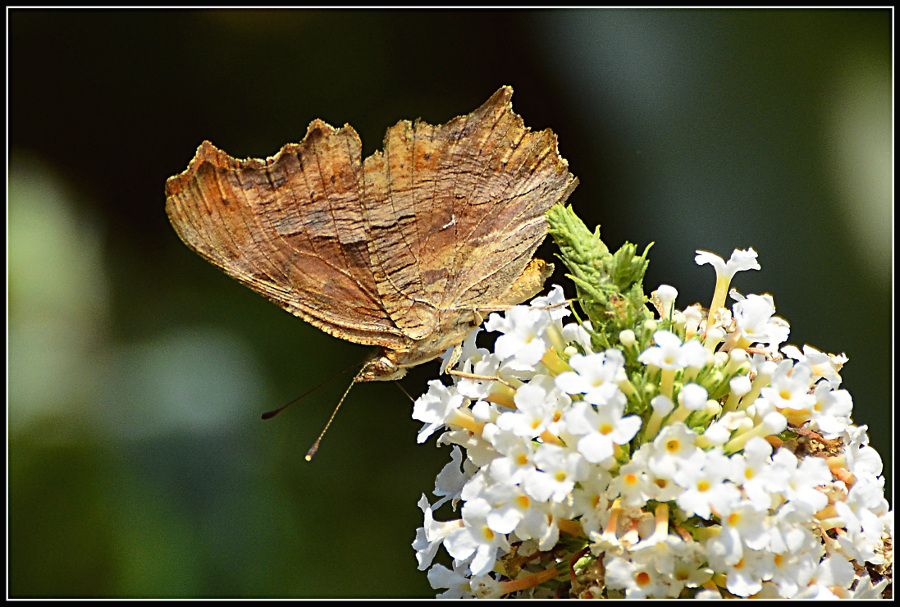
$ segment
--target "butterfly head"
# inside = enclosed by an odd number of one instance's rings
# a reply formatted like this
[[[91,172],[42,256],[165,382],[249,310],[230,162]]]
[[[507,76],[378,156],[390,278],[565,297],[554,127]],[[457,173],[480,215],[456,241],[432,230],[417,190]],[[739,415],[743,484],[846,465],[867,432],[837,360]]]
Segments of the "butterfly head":
[[[407,368],[399,365],[389,358],[390,351],[385,352],[380,350],[375,355],[364,364],[354,379],[354,382],[383,381],[391,381],[400,379],[405,376],[407,372]]]

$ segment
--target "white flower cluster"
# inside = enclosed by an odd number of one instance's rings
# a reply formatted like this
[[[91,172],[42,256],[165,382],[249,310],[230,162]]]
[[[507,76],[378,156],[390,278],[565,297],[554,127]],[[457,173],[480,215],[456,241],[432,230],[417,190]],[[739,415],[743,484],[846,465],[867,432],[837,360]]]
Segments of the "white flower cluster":
[[[485,329],[501,333],[492,352],[475,346],[476,329],[467,340],[451,386],[434,379],[414,407],[414,418],[425,423],[418,442],[443,429],[437,443],[453,445],[450,462],[437,476],[434,505],[423,495],[419,504],[426,520],[413,543],[419,565],[441,597],[646,597],[877,598],[885,590],[892,561],[893,515],[883,495],[882,461],[868,443],[864,427],[851,424],[852,402],[838,372],[847,358],[785,345],[789,324],[775,316],[771,295],[740,297],[731,311],[717,306],[736,271],[759,268],[753,250],[736,252],[728,263],[709,253],[698,252],[697,262],[714,264],[719,280],[709,315],[704,319],[699,304],[682,311],[674,310],[675,289],[661,286],[652,299],[661,317],[621,333],[618,347],[593,353],[588,324],[562,323],[570,314],[560,286],[547,295],[488,318]],[[436,521],[433,512],[448,501],[459,518]],[[432,562],[441,544],[453,559],[453,569]],[[878,572],[875,584],[866,567]]]

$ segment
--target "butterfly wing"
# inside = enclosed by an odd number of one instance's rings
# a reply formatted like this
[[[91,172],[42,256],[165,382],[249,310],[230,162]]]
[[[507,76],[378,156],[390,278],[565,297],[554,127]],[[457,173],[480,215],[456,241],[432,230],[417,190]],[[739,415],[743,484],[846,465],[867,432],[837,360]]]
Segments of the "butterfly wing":
[[[556,203],[566,199],[578,182],[567,170],[567,162],[558,155],[556,137],[550,130],[531,132],[511,107],[512,88],[503,86],[479,109],[439,126],[402,121],[387,131],[383,154],[377,153],[364,162],[362,201],[370,238],[369,256],[382,302],[397,325],[412,339],[421,340],[434,333],[453,329],[464,312],[517,303],[531,295],[518,293],[512,302],[511,287],[523,273],[534,252],[548,232],[544,213]]]
[[[288,144],[275,156],[266,160],[235,160],[208,142],[202,143],[186,171],[166,181],[167,213],[177,233],[189,247],[236,279],[288,311],[331,334],[356,343],[380,345],[390,349],[406,348],[410,341],[395,324],[382,303],[371,268],[368,240],[358,186],[361,169],[359,137],[349,125],[337,130],[316,119],[300,144]]]

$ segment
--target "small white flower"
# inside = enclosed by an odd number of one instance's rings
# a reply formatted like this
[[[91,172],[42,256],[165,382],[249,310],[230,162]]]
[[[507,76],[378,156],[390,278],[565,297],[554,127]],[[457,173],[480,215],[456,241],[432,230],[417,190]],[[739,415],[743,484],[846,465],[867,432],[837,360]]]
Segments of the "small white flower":
[[[780,448],[773,456],[770,478],[779,477],[785,480],[784,485],[773,489],[777,491],[799,511],[812,514],[824,508],[828,503],[828,496],[816,487],[831,481],[831,473],[824,459],[813,457],[808,457],[800,460],[792,453],[784,448]]]
[[[559,374],[555,380],[557,387],[569,394],[585,394],[587,400],[596,404],[601,404],[614,393],[618,390],[618,383],[626,379],[624,368],[624,356],[620,350],[610,349],[604,352],[585,355],[575,354],[569,359],[569,366],[573,368],[574,372],[567,371]]]
[[[673,313],[674,303],[677,297],[678,291],[673,287],[669,285],[660,285],[652,294],[651,300],[655,299],[658,303],[658,309],[661,319],[672,319]]]
[[[708,391],[702,386],[693,382],[685,385],[679,394],[678,400],[680,405],[691,411],[698,411],[704,409],[706,405],[708,396]]]
[[[640,507],[646,503],[647,499],[655,494],[652,477],[644,462],[630,461],[619,469],[618,475],[614,479],[610,488],[621,498],[623,506]]]
[[[552,323],[550,314],[545,311],[524,306],[514,306],[503,316],[496,313],[491,313],[484,325],[488,331],[498,331],[504,334],[495,341],[495,353],[511,367],[516,370],[531,370],[543,357],[550,344],[544,341],[543,332]]]
[[[759,270],[760,266],[756,261],[756,253],[752,248],[747,251],[735,250],[727,263],[719,256],[709,252],[698,251],[694,261],[699,265],[709,264],[713,266],[717,275],[714,295],[709,307],[709,314],[707,320],[707,329],[711,329],[715,323],[725,327],[731,322],[726,319],[731,313],[723,308],[730,283],[733,277],[737,272],[752,269]]]
[[[492,569],[498,550],[509,551],[509,544],[505,535],[494,532],[487,523],[487,517],[491,510],[491,504],[481,498],[476,498],[466,502],[462,510],[463,527],[452,531],[447,535],[444,541],[444,546],[454,559],[467,559],[475,554],[470,566],[471,575],[476,576],[483,575]]]
[[[686,367],[702,367],[706,364],[707,353],[701,342],[694,340],[689,340],[685,343],[676,335],[669,331],[661,330],[654,333],[654,341],[657,346],[651,346],[640,355],[638,361],[644,364],[651,364],[662,369],[682,369]]]
[[[652,445],[652,450],[648,447],[648,455],[647,459],[649,468],[653,473],[661,477],[673,479],[679,469],[688,466],[695,465],[698,450],[696,444],[697,435],[681,423],[666,425],[654,439]]]
[[[462,361],[475,359],[479,359],[489,354],[488,350],[483,348],[476,347],[476,339],[478,335],[482,330],[481,327],[474,327],[469,333],[460,346],[460,353],[459,360]],[[441,361],[440,374],[445,374],[448,365],[453,358],[456,348],[452,347],[446,350],[440,357]]]
[[[673,304],[677,297],[678,292],[676,288],[670,285],[663,284],[659,286],[655,292],[660,301],[664,304]]]
[[[524,485],[526,493],[533,498],[542,502],[550,500],[558,502],[566,498],[574,486],[575,482],[584,479],[588,470],[584,458],[580,453],[567,450],[554,444],[544,443],[539,446],[534,457],[534,462],[537,468],[529,472],[524,479]]]
[[[687,512],[695,514],[705,519],[709,519],[714,511],[719,516],[726,516],[740,499],[740,494],[736,486],[727,479],[736,475],[734,468],[727,456],[717,450],[707,452],[696,450],[686,465],[679,467],[679,472],[674,481],[685,489],[677,498],[678,506]]]
[[[416,552],[416,557],[419,564],[419,570],[427,569],[431,564],[438,548],[449,533],[460,526],[458,520],[446,522],[435,521],[433,517],[433,508],[429,503],[427,497],[423,494],[418,504],[424,515],[424,527],[418,528],[416,538],[412,545]]]
[[[887,520],[879,514],[889,512],[889,506],[883,496],[883,479],[875,480],[862,476],[852,486],[846,500],[835,503],[835,509],[845,524],[847,534],[838,538],[847,553],[869,562],[878,562],[883,559],[877,554],[883,546],[882,536],[886,529]],[[852,546],[851,550],[847,550],[848,545]]]
[[[755,437],[747,441],[742,452],[733,456],[732,461],[737,469],[737,478],[748,501],[759,511],[766,511],[774,505],[775,499],[773,488],[773,480],[777,483],[779,479],[771,479],[772,474],[769,469],[771,462],[772,447],[770,443],[761,437]]]
[[[533,381],[518,388],[514,397],[517,410],[503,413],[499,416],[496,423],[499,428],[510,432],[522,438],[534,438],[543,433],[554,420],[554,415],[559,407],[559,398],[568,398],[549,383],[549,387],[537,381]]]
[[[642,554],[642,558],[630,558],[607,557],[605,562],[606,574],[606,581],[610,588],[620,588],[625,589],[627,599],[654,598],[674,598],[678,593],[672,594],[671,589],[672,577],[661,574],[656,565],[656,559],[652,552],[642,551],[648,554]]]
[[[455,569],[451,570],[440,564],[436,564],[427,572],[427,578],[430,584],[433,589],[448,588],[445,592],[437,594],[437,597],[450,599],[455,598],[469,598],[474,597],[471,588],[470,581],[466,574],[468,568],[468,564],[464,562],[453,565]]]
[[[470,587],[472,591],[472,596],[477,599],[484,599],[501,598],[503,594],[501,584],[488,574],[480,576],[473,576],[470,583]]]
[[[549,292],[546,296],[536,297],[531,301],[529,305],[534,308],[543,310],[549,313],[552,320],[558,324],[561,324],[561,320],[571,315],[562,287],[559,285],[552,285]]]
[[[819,555],[808,552],[788,552],[775,558],[771,582],[777,586],[777,597],[792,598],[808,585],[816,571],[819,563]]]
[[[769,533],[765,513],[757,510],[749,503],[743,502],[734,507],[729,514],[721,518],[722,526],[719,534],[709,539],[706,544],[707,553],[711,559],[729,566],[736,565],[743,557],[746,548],[761,550],[767,547]]]
[[[750,343],[760,343],[770,345],[779,345],[788,339],[790,331],[789,323],[779,317],[774,316],[775,309],[773,296],[767,294],[759,295],[751,294],[744,298],[734,291],[731,296],[739,300],[733,305],[733,317],[739,331]]]
[[[534,500],[527,495],[520,485],[496,484],[487,488],[484,495],[493,505],[493,511],[487,515],[487,523],[495,532],[507,534],[515,532],[516,537],[525,540],[532,539],[537,541],[539,550],[550,550],[559,539],[559,528],[548,504]]]
[[[460,369],[464,372],[488,378],[494,378],[499,376],[501,361],[494,353],[487,353],[483,355],[479,354],[473,357],[463,359]],[[459,393],[468,398],[475,400],[487,398],[498,384],[494,379],[477,379],[465,377],[458,377],[456,386]]]
[[[526,495],[519,485],[504,483],[496,483],[484,488],[482,494],[485,499],[491,503],[492,507],[486,518],[487,524],[494,532],[505,534],[512,533],[516,527],[526,516],[532,505],[532,500]]]
[[[451,412],[463,406],[465,398],[454,390],[449,389],[438,380],[430,380],[428,384],[428,392],[417,399],[414,404],[413,419],[427,423],[419,432],[417,442],[422,443],[433,433],[444,425]]]
[[[849,588],[855,578],[852,564],[838,554],[834,554],[829,556],[822,560],[817,569],[815,576],[817,583],[830,588],[836,587],[843,588]]]
[[[807,412],[811,415],[812,408],[816,405],[816,398],[809,393],[812,377],[810,367],[802,363],[795,364],[791,361],[782,361],[775,370],[769,385],[761,390],[761,395],[776,408],[784,411],[786,415],[795,412]]]
[[[834,389],[832,384],[828,382],[818,382],[813,395],[816,401],[813,407],[811,423],[826,439],[833,439],[840,435],[850,424],[850,415],[853,407],[852,398],[848,391],[841,389]]]
[[[845,449],[844,456],[847,462],[848,469],[854,474],[858,476],[868,475],[874,477],[880,476],[883,469],[882,459],[876,450],[868,446],[867,425],[846,428]]]
[[[824,378],[836,387],[841,384],[841,376],[838,374],[842,367],[848,360],[845,354],[835,355],[826,354],[809,345],[804,345],[802,353],[795,346],[787,345],[780,349],[786,356],[799,362],[808,364],[814,376]]]
[[[702,307],[699,303],[686,307],[682,313],[685,318],[685,327],[687,335],[690,336],[694,334],[699,330],[699,326],[703,319]]]
[[[576,344],[585,352],[592,352],[590,332],[592,325],[590,321],[585,321],[581,324],[571,323],[564,325],[561,331],[562,338],[565,343]],[[572,344],[567,349],[577,350]]]
[[[502,456],[494,459],[487,465],[491,476],[495,481],[512,485],[520,483],[525,474],[534,468],[533,460],[535,444],[532,440],[524,440],[510,431],[502,431],[496,425],[490,424],[485,427],[484,434],[486,438]]]
[[[722,277],[726,277],[730,280],[737,272],[748,270],[760,270],[761,267],[757,261],[757,254],[753,248],[745,250],[735,249],[727,263],[719,256],[711,252],[698,250],[694,260],[699,265],[709,264],[713,266],[718,276]]]
[[[454,446],[451,453],[451,461],[447,463],[437,476],[434,491],[434,495],[441,497],[434,506],[435,510],[448,501],[453,501],[454,503],[459,500],[463,487],[469,478],[462,470],[462,452],[459,446]]]
[[[622,417],[627,399],[618,391],[607,403],[596,408],[584,401],[576,402],[569,408],[564,417],[566,428],[571,434],[578,436],[577,448],[587,461],[593,463],[601,463],[612,457],[615,452],[615,445],[624,445],[632,439],[640,428],[642,423],[640,417],[634,415]]]
[[[860,581],[854,589],[852,595],[845,598],[858,599],[879,599],[883,598],[883,593],[888,584],[892,581],[891,578],[886,577],[873,586],[871,577],[868,575],[863,575]]]
[[[726,575],[726,587],[730,593],[743,597],[748,597],[757,593],[762,589],[762,580],[771,578],[774,571],[774,564],[775,556],[767,551],[746,550],[741,560],[736,564],[721,568]]]
[[[574,511],[582,514],[580,521],[585,534],[590,538],[596,539],[609,521],[610,513],[608,506],[610,501],[607,497],[607,492],[613,479],[610,475],[602,472],[596,473],[591,472],[584,480],[580,481],[573,490],[572,506]]]

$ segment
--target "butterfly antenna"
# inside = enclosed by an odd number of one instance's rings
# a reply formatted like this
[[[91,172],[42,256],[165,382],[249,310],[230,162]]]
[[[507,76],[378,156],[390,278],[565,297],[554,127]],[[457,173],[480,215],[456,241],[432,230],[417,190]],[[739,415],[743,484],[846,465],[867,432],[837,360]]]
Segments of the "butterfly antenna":
[[[354,377],[333,411],[331,416],[315,442],[305,456],[305,461],[311,461],[313,457],[316,453],[319,447],[319,445],[326,432],[335,418],[338,411],[347,396],[357,381],[357,377]]]
[[[412,402],[415,402],[415,400],[405,389],[399,382],[400,381],[394,381],[393,383],[397,386],[400,391]]]
[[[260,416],[264,421],[272,418],[280,413],[285,409],[313,393],[332,381],[337,377],[345,373],[350,370],[359,366],[359,363],[355,363],[341,370],[329,377],[319,384],[281,407],[264,413]]]

